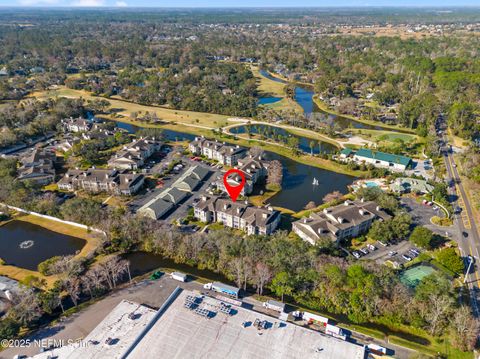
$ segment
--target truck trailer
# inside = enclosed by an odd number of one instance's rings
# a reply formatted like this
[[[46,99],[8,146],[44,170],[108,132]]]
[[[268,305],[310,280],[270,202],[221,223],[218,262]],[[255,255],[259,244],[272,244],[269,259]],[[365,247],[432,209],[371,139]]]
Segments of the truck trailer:
[[[307,312],[304,312],[302,316],[302,319],[310,324],[314,323],[318,323],[324,326],[326,326],[328,323],[329,319],[325,317],[311,313]]]
[[[269,300],[265,302],[264,301],[263,306],[265,308],[280,312],[281,313],[285,312],[285,304],[274,300]]]
[[[238,298],[240,289],[220,282],[214,282],[212,283],[208,283],[204,285],[204,289],[213,290],[219,293],[220,293],[236,298]]]
[[[341,328],[334,325],[328,324],[326,324],[325,329],[325,333],[339,339],[346,340],[347,336]]]
[[[187,281],[187,274],[186,274],[179,272],[172,272],[171,274],[171,278],[178,281],[185,282]]]
[[[387,354],[387,350],[386,348],[376,344],[372,343],[371,343],[367,345],[368,350],[372,353],[378,355],[385,355]]]

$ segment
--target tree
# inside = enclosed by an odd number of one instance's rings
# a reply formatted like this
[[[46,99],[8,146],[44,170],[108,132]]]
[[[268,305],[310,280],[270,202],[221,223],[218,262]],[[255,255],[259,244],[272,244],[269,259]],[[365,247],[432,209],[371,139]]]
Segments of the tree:
[[[340,192],[338,191],[334,191],[332,192],[327,194],[323,197],[323,201],[324,203],[328,203],[336,201],[342,198],[343,196],[344,195]]]
[[[288,147],[292,150],[293,153],[298,153],[299,144],[299,140],[298,137],[294,136],[289,136],[287,142]]]
[[[255,285],[257,289],[257,293],[260,295],[264,294],[263,293],[263,289],[266,283],[271,279],[272,273],[272,272],[269,266],[262,262],[258,262],[255,267],[254,269],[253,278],[255,281]]]
[[[368,233],[368,237],[378,241],[387,242],[393,240],[395,237],[395,235],[390,224],[391,219],[386,221],[375,221],[372,225]]]
[[[61,207],[61,213],[65,219],[85,224],[89,226],[93,225],[98,223],[104,213],[100,203],[90,199],[82,198],[78,198],[78,197],[65,202]]]
[[[8,317],[0,321],[0,338],[3,339],[12,339],[16,338],[19,332],[20,328],[20,324],[13,319]]]
[[[281,162],[277,160],[274,160],[269,162],[267,171],[268,171],[267,183],[267,187],[268,189],[277,191],[281,190],[282,186],[283,176],[283,166]]]
[[[480,322],[472,316],[470,308],[464,305],[455,311],[453,317],[450,322],[453,336],[453,342],[454,346],[463,351],[473,351],[476,345],[478,333],[480,329]]]
[[[305,206],[304,208],[307,210],[311,210],[317,207],[316,206],[316,205],[314,201],[309,201]]]
[[[259,146],[254,146],[250,148],[248,152],[249,154],[250,155],[254,157],[263,157],[264,153],[264,149]],[[245,126],[248,127],[250,126]]]
[[[291,295],[293,292],[294,288],[292,284],[292,279],[287,272],[279,272],[273,279],[270,286],[273,292],[274,291],[277,295],[281,296],[281,297],[282,303],[284,299],[284,295]]]
[[[455,273],[459,274],[463,272],[464,268],[464,264],[462,258],[459,256],[454,248],[447,248],[440,251],[437,256],[437,260],[444,266],[448,269]]]
[[[43,313],[40,302],[35,294],[32,289],[27,288],[23,288],[19,291],[14,293],[13,301],[14,305],[9,312],[9,316],[11,317],[22,326],[28,326],[39,318],[40,318]]]
[[[409,238],[409,240],[417,246],[418,246],[425,249],[431,249],[434,238],[434,235],[432,231],[425,227],[418,226],[416,227],[415,227],[411,234]]]
[[[110,258],[99,264],[99,268],[101,269],[104,280],[106,281],[110,289],[114,289],[116,287],[117,283],[128,270],[129,262],[120,258],[119,256],[115,256]]]

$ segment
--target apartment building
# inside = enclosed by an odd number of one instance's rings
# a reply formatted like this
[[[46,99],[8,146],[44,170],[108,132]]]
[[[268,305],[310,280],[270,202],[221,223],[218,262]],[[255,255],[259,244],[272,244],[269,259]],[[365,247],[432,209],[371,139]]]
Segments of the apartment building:
[[[91,168],[86,170],[70,169],[58,183],[58,187],[62,190],[73,191],[81,189],[91,193],[97,193],[104,192],[117,195],[132,195],[138,192],[143,185],[145,179],[143,175],[120,172],[114,169],[99,169]]]
[[[108,162],[108,167],[122,169],[131,169],[129,170],[137,169],[143,166],[148,158],[154,153],[160,150],[162,146],[162,143],[154,138],[141,138],[126,145],[111,158]]]
[[[17,180],[22,181],[31,181],[41,185],[46,185],[54,181],[56,173],[55,169],[56,157],[55,152],[43,149],[34,149],[30,154],[21,160],[22,166],[18,170]]]
[[[304,240],[314,245],[321,237],[327,237],[337,242],[344,239],[357,237],[367,231],[375,220],[386,220],[392,217],[382,209],[373,201],[361,201],[345,201],[343,204],[325,209],[321,212],[313,213],[307,218],[303,218],[293,223],[293,231]]]
[[[193,206],[194,210],[194,217],[205,223],[218,222],[228,227],[245,231],[248,235],[257,234],[268,235],[274,232],[277,228],[281,219],[281,213],[271,207],[265,208],[255,207],[247,202],[234,202],[227,198],[216,196],[202,196],[198,202]]]
[[[234,168],[241,170],[245,177],[245,184],[240,193],[242,195],[248,195],[253,192],[254,186],[257,182],[266,178],[268,174],[268,168],[269,162],[260,156],[255,157],[250,155],[246,156],[246,157],[239,159],[237,164]],[[236,174],[229,177],[228,182],[231,186],[236,187],[241,183],[241,177]],[[225,191],[223,176],[219,176],[215,183],[217,187]]]
[[[211,159],[215,160],[224,165],[231,166],[235,166],[240,158],[244,157],[246,150],[237,145],[228,145],[224,142],[220,142],[215,140],[209,140],[202,137],[196,137],[194,141],[190,142],[189,147],[190,152],[196,155],[201,155]]]
[[[63,119],[61,122],[65,132],[85,132],[89,131],[92,127],[92,122],[86,119],[82,118],[70,118],[66,119]]]

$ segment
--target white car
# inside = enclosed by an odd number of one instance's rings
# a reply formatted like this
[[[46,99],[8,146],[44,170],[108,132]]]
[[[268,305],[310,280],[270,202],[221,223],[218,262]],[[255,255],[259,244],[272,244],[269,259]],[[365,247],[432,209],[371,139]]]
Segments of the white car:
[[[396,255],[398,253],[395,251],[391,251],[388,253],[389,257],[392,257]]]
[[[358,251],[354,251],[353,253],[352,251],[352,255],[356,258],[358,259],[362,256],[361,255]]]
[[[367,248],[365,247],[363,248],[361,248],[360,251],[361,252],[365,255],[367,255],[369,252]]]
[[[370,251],[375,251],[377,249],[374,245],[370,244],[367,244],[368,249],[372,250]]]
[[[412,259],[412,258],[404,254],[403,253],[402,258],[405,259],[407,261],[411,261]]]

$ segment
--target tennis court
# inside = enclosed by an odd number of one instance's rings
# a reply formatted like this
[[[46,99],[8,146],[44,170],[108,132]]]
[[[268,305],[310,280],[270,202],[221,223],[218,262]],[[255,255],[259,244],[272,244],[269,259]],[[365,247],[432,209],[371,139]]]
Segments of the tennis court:
[[[404,271],[400,274],[400,281],[404,284],[411,288],[415,288],[420,282],[423,278],[437,271],[432,267],[428,265],[420,264],[410,268]]]

